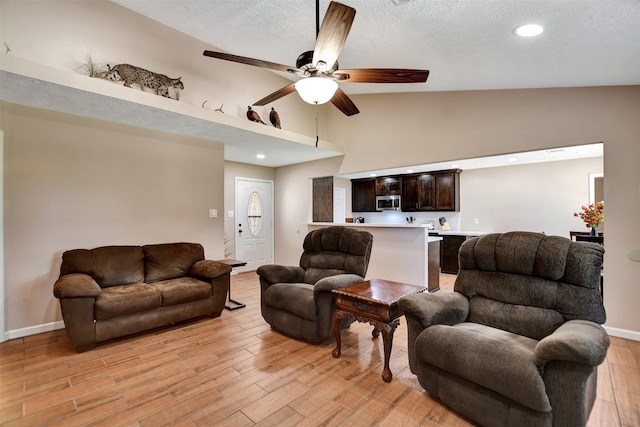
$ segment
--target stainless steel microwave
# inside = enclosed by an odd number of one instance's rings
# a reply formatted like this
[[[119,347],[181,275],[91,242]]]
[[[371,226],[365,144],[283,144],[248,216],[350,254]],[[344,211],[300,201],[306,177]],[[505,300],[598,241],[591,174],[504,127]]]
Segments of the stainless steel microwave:
[[[390,196],[376,196],[376,211],[394,210],[398,211],[401,210],[401,196],[397,195]]]

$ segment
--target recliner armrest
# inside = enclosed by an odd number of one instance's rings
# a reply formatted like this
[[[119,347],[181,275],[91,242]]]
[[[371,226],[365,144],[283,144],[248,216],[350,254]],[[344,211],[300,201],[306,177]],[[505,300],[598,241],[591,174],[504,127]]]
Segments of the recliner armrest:
[[[79,298],[96,297],[101,294],[101,288],[92,277],[86,274],[76,273],[61,276],[55,283],[53,291],[55,298]]]
[[[404,312],[406,316],[412,316],[418,319],[424,328],[437,324],[454,325],[466,321],[469,313],[469,300],[463,295],[457,292],[451,293],[442,293],[436,294],[422,293],[409,295],[404,297],[399,300],[399,306]]]
[[[260,266],[256,271],[261,279],[270,285],[277,283],[290,283],[303,282],[305,270],[303,268],[295,266],[285,266],[272,264]]]
[[[192,276],[206,279],[211,280],[230,273],[232,271],[232,267],[227,264],[221,262],[210,260],[200,260],[193,264],[190,270],[190,275]]]
[[[330,292],[331,290],[347,286],[353,284],[362,282],[365,280],[361,276],[354,274],[340,274],[332,276],[326,277],[317,281],[314,286],[314,292],[316,293],[325,291],[326,292]]]
[[[610,339],[603,327],[594,322],[583,320],[571,320],[564,323],[550,335],[542,339],[536,346],[534,350],[535,364],[540,367],[549,361],[556,360],[580,363],[590,366],[598,366],[604,361],[610,344]]]

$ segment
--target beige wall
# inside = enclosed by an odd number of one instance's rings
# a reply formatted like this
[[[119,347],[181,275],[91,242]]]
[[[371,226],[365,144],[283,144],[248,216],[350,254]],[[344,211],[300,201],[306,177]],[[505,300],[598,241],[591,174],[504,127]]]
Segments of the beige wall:
[[[640,159],[640,87],[613,87],[369,95],[352,96],[362,113],[348,118],[332,107],[321,108],[321,138],[348,147],[345,157],[276,169],[275,261],[297,263],[306,227],[310,194],[309,178],[337,174],[603,141],[607,222],[607,251],[605,265],[607,276],[605,298],[610,326],[640,332],[640,322],[635,305],[640,298],[640,263],[630,262],[626,253],[640,246],[640,170],[637,166]],[[187,221],[173,202],[170,211],[156,217],[158,205],[166,209],[166,197],[183,201],[195,210],[215,208],[222,203],[222,167],[222,155],[211,155],[206,170],[191,167],[201,164],[203,146],[173,136],[149,135],[133,128],[124,128],[95,121],[51,120],[40,112],[2,112],[5,135],[5,176],[8,181],[21,172],[25,182],[5,183],[5,237],[7,330],[50,322],[60,318],[50,288],[56,269],[55,254],[70,247],[86,246],[108,238],[119,243],[126,237],[141,241],[170,239],[183,232],[190,238],[198,227],[208,240],[209,218]],[[88,53],[100,64],[128,62],[171,76],[182,75],[185,86],[180,101],[199,106],[206,99],[213,104],[224,103],[227,113],[243,117],[247,103],[284,85],[287,81],[271,72],[202,57],[205,44],[106,1],[51,1],[45,2],[1,1],[0,41],[8,44],[14,54],[30,60],[74,72]],[[277,103],[287,130],[315,136],[315,109],[292,95]],[[97,176],[85,186],[51,165],[50,159],[76,163],[87,176],[83,154],[96,163]],[[101,206],[87,188],[105,184],[99,178],[112,185],[103,195],[110,196],[111,206]],[[201,206],[194,200],[185,200],[181,195],[194,193],[197,200],[206,199],[204,187],[211,178],[220,189],[206,188],[214,198]],[[91,215],[85,219],[59,210],[61,200]],[[222,254],[222,224],[207,248]],[[37,138],[21,138],[18,145],[12,132],[36,132],[34,126],[44,125]],[[143,182],[143,187],[125,188],[123,195],[113,190],[126,182]],[[158,164],[171,169],[171,180],[158,172]],[[47,177],[24,172],[42,167]],[[23,196],[23,189],[33,189],[32,201]],[[57,141],[62,151],[55,151],[47,140]],[[99,156],[91,149],[105,154],[105,163],[94,160]],[[145,157],[151,153],[158,163],[150,164]],[[190,164],[173,165],[174,157]],[[58,177],[58,189],[47,176]],[[166,186],[164,194],[156,193],[158,185]],[[128,171],[121,178],[112,169]],[[97,146],[86,143],[91,139],[102,141]],[[87,199],[71,196],[79,191]],[[178,189],[169,184],[184,184]],[[191,174],[202,173],[197,180]]]
[[[569,237],[569,231],[587,231],[583,222],[572,214],[589,202],[589,174],[603,171],[603,157],[597,158],[489,168],[464,171],[461,176],[461,200],[460,227],[464,230],[486,230],[497,232],[520,230],[543,232],[548,235],[556,235]],[[478,219],[478,224],[473,223],[474,218]]]
[[[182,77],[185,88],[180,94],[180,102],[200,107],[207,100],[206,108],[216,109],[223,103],[225,114],[246,119],[247,106],[291,82],[276,73],[255,67],[218,60],[203,56],[203,50],[216,48],[106,0],[82,1],[4,1],[0,2],[0,44],[4,53],[4,42],[10,47],[13,55],[41,64],[81,74],[88,55],[103,69],[109,64],[127,63],[175,78]],[[291,95],[283,98],[275,104],[281,117],[284,129],[310,136],[316,132],[316,109],[296,96]],[[268,117],[269,107],[255,107],[264,120]],[[139,90],[136,85],[132,90]]]
[[[640,300],[640,263],[632,262],[626,254],[640,247],[640,223],[637,219],[640,206],[640,147],[638,140],[640,128],[640,86],[582,88],[371,95],[352,96],[362,114],[348,118],[333,110],[329,112],[329,140],[347,145],[347,152],[340,164],[332,163],[319,170],[309,166],[294,166],[277,169],[277,179],[276,193],[293,193],[304,189],[299,183],[308,177],[462,159],[515,152],[599,142],[604,142],[604,162],[607,228],[607,250],[605,260],[606,281],[605,300],[608,316],[607,325],[621,335],[635,330],[635,339],[639,338],[640,320],[635,303]],[[277,257],[291,262],[295,250],[299,251],[300,241],[291,227],[276,227]],[[298,222],[307,215],[279,200],[276,209],[277,222],[282,225]]]
[[[208,218],[208,210],[213,207],[223,211],[224,147],[220,144],[212,143],[57,113],[2,103],[1,126],[5,133],[4,150],[5,170],[4,183],[5,279],[6,329],[12,331],[61,320],[57,301],[52,294],[52,285],[58,277],[62,251],[77,248],[89,248],[105,245],[132,245],[181,241],[198,242],[204,245],[206,257],[219,260],[223,254],[223,218]]]

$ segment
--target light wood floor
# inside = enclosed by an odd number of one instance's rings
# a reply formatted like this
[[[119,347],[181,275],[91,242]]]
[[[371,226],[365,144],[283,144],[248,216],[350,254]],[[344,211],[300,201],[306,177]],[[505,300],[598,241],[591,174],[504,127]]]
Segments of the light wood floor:
[[[163,426],[298,426],[473,426],[429,396],[421,389],[408,367],[405,321],[401,322],[394,339],[391,367],[394,377],[390,384],[380,378],[383,356],[381,338],[372,341],[369,324],[356,323],[342,334],[342,357],[336,360],[330,355],[335,344],[311,345],[284,336],[270,329],[260,316],[258,280],[254,272],[232,276],[232,296],[248,305],[245,309],[223,312],[220,318],[198,320],[102,345],[94,350],[80,354],[74,353],[63,329],[0,343],[0,423],[4,426]],[[640,342],[613,338],[606,362],[600,368],[597,401],[588,426],[640,426]],[[455,276],[442,275],[443,291],[450,290]]]

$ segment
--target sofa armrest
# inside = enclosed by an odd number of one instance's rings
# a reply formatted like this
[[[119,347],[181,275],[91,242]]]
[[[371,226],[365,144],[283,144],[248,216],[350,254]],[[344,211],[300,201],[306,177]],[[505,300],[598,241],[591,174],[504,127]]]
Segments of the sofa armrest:
[[[260,266],[255,272],[261,277],[261,282],[265,282],[270,285],[277,283],[290,283],[303,282],[305,270],[303,268],[295,266],[285,266],[272,264]]]
[[[53,291],[55,298],[84,298],[91,297],[95,298],[101,294],[101,288],[92,277],[86,274],[76,273],[61,276],[55,283]]]
[[[579,363],[594,367],[600,365],[605,359],[610,342],[610,338],[603,327],[594,322],[583,320],[571,320],[566,322],[550,335],[542,339],[535,347],[534,354],[536,365],[541,367],[549,361],[563,361]]]
[[[190,276],[211,280],[230,273],[232,271],[232,267],[227,264],[216,261],[210,260],[200,260],[193,264],[190,270]]]
[[[469,301],[464,295],[456,292],[450,293],[441,293],[437,294],[423,293],[409,295],[404,297],[399,300],[399,306],[403,311],[407,317],[414,317],[421,323],[424,328],[437,324],[441,324],[452,325],[463,322],[467,319],[469,312]]]
[[[329,276],[317,281],[314,286],[314,293],[323,292],[330,292],[331,290],[347,286],[353,284],[363,282],[364,278],[356,274],[337,274],[339,275]]]

